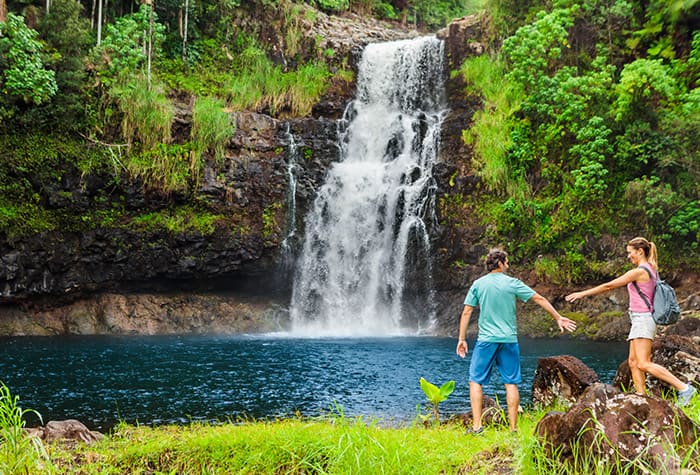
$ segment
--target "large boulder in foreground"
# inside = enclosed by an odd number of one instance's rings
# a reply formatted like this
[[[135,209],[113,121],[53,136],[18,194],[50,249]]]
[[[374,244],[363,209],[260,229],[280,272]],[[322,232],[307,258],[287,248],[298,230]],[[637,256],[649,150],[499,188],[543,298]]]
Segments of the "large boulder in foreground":
[[[690,337],[678,335],[657,336],[652,345],[651,360],[655,363],[662,365],[682,381],[700,384],[700,345]],[[613,384],[619,388],[632,388],[633,384],[628,362],[625,360],[618,368]],[[665,383],[648,374],[646,380],[647,389],[656,396],[669,395],[673,391]]]
[[[566,460],[585,474],[587,466],[592,474],[596,472],[595,465],[602,463],[610,469],[610,473],[678,473],[683,460],[698,460],[698,444],[700,429],[681,409],[657,397],[622,393],[617,387],[596,382],[589,387],[573,406],[566,413],[552,412],[542,418],[536,426],[535,432],[547,456],[556,459],[556,464]]]
[[[578,358],[570,355],[561,355],[539,359],[532,387],[532,402],[538,405],[547,406],[559,400],[574,403],[583,392],[591,385],[600,381],[598,375]]]

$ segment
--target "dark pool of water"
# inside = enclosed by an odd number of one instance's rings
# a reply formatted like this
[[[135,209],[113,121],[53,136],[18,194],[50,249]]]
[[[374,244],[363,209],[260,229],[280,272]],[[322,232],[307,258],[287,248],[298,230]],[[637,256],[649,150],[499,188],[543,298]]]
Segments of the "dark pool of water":
[[[450,380],[456,380],[456,391],[440,406],[441,414],[448,415],[469,410],[467,377],[469,358],[460,359],[455,353],[456,340],[447,338],[413,337],[358,339],[293,339],[281,337],[159,336],[91,337],[17,337],[0,339],[0,378],[20,400],[20,406],[37,410],[45,420],[78,419],[93,429],[106,431],[119,421],[144,424],[184,423],[195,420],[218,421],[285,416],[297,413],[307,416],[322,415],[336,406],[347,416],[363,416],[387,424],[409,423],[416,417],[418,405],[426,401],[418,383],[420,376],[437,385]],[[620,362],[626,358],[627,344],[577,341],[565,338],[520,341],[524,382],[520,385],[522,402],[528,404],[538,357],[565,354],[576,356],[597,372],[601,380],[610,383]],[[505,401],[505,393],[495,370],[491,383],[485,387],[485,393]],[[38,425],[39,421],[28,419],[28,425]]]

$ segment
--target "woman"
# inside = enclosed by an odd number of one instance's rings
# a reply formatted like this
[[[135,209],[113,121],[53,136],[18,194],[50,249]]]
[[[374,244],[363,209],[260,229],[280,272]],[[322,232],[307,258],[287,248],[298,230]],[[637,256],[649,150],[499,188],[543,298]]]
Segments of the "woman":
[[[695,392],[695,388],[690,383],[685,384],[664,367],[651,361],[651,353],[652,343],[656,330],[656,325],[652,317],[651,311],[638,291],[635,283],[644,294],[648,302],[653,303],[655,282],[649,274],[658,276],[657,253],[656,246],[641,236],[630,240],[626,248],[627,256],[636,267],[611,281],[583,291],[571,293],[565,297],[566,301],[573,302],[583,297],[599,294],[626,285],[629,296],[629,313],[631,321],[631,328],[628,338],[630,344],[628,361],[633,381],[637,394],[645,394],[646,372],[678,390],[678,406],[685,406],[690,400]]]

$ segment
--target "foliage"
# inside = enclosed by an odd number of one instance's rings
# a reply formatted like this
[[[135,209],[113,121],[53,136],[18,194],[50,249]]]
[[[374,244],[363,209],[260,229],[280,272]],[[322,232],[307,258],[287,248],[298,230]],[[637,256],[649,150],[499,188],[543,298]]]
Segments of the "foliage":
[[[272,115],[281,115],[304,116],[310,113],[312,107],[327,88],[330,73],[325,64],[317,62],[305,64],[295,71],[286,72],[279,66],[275,66],[266,55],[264,51],[255,44],[251,44],[244,49],[239,59],[241,63],[241,70],[239,74],[231,78],[223,89],[229,91],[227,99],[234,109],[247,110],[263,110],[268,109]]]
[[[455,386],[455,381],[453,380],[449,381],[438,387],[421,377],[419,381],[420,382],[420,386],[428,401],[431,405],[435,423],[439,425],[440,421],[438,407],[440,403],[445,401],[454,390]]]
[[[61,92],[53,97],[50,103],[28,110],[22,117],[23,122],[34,128],[38,126],[55,131],[57,126],[63,130],[82,131],[89,127],[93,119],[90,101],[86,101],[85,92],[87,85],[87,73],[84,66],[84,59],[92,45],[89,20],[81,16],[84,7],[76,0],[53,0],[48,14],[44,15],[38,29],[41,38],[46,44],[46,52],[49,57],[45,65],[55,71],[57,88]]]
[[[212,156],[217,163],[221,164],[224,156],[224,147],[233,134],[234,130],[229,113],[225,111],[223,101],[215,98],[207,97],[197,98],[193,109],[192,122],[192,129],[191,133],[194,152],[201,154],[207,152]]]
[[[100,214],[99,194],[93,196],[93,209],[83,211],[70,197],[80,195],[84,183],[66,180],[66,176],[85,177],[104,177],[106,186],[114,185],[114,181],[108,179],[111,172],[106,151],[99,147],[86,145],[84,141],[65,135],[46,135],[41,132],[11,135],[0,135],[0,227],[0,232],[10,239],[57,229],[69,230],[82,229],[90,223],[85,221],[85,215]],[[57,198],[65,194],[68,198],[59,203]],[[46,202],[53,203],[50,208],[45,207]]]
[[[92,50],[91,57],[97,76],[101,84],[108,89],[129,78],[134,75],[146,75],[148,44],[148,35],[150,11],[148,5],[143,3],[138,12],[120,17],[113,23],[106,26],[104,40]],[[155,20],[153,36],[153,51],[158,52],[159,46],[163,39],[164,26]]]
[[[517,197],[525,197],[529,191],[524,178],[524,163],[507,156],[512,142],[511,137],[515,124],[511,118],[513,113],[519,108],[521,97],[514,83],[505,81],[504,74],[504,65],[500,58],[484,55],[470,58],[461,66],[460,73],[464,78],[468,88],[467,92],[478,94],[483,98],[483,109],[475,113],[472,127],[464,131],[464,141],[473,145],[475,153],[475,164],[480,174],[491,190]]]
[[[621,0],[612,5],[598,0],[579,2],[560,0],[541,10],[532,2],[523,9],[502,1],[500,14],[517,16],[523,25],[503,41],[503,70],[486,81],[480,79],[482,66],[472,58],[460,70],[470,88],[467,93],[483,98],[483,110],[474,115],[474,125],[464,133],[464,140],[474,148],[475,167],[488,189],[498,194],[482,201],[480,213],[490,218],[489,239],[515,242],[514,255],[548,254],[558,257],[540,262],[540,271],[558,283],[572,284],[588,278],[596,263],[584,257],[579,237],[612,234],[646,235],[662,247],[692,251],[697,248],[698,186],[698,106],[695,80],[688,75],[689,70],[697,71],[698,36],[678,45],[675,54],[629,60],[625,40],[645,13]],[[680,52],[687,55],[687,61],[663,60]],[[626,24],[626,30],[618,31],[613,26]],[[507,91],[520,91],[508,100]],[[666,25],[680,23],[678,15]],[[647,13],[661,5],[652,2]],[[500,90],[489,86],[497,83]]]
[[[11,394],[10,389],[0,380],[0,473],[7,475],[38,473],[43,473],[47,474],[54,473],[54,468],[43,445],[41,440],[24,432],[25,421],[24,419],[27,414],[32,413],[41,418],[39,413],[31,409],[22,409],[19,405],[19,396]]]
[[[173,234],[194,233],[206,236],[215,233],[215,223],[223,216],[205,211],[186,206],[158,212],[153,212],[145,214],[132,218],[130,224],[139,229],[152,230],[159,230],[164,229]]]
[[[130,177],[141,182],[145,190],[159,193],[168,196],[174,193],[182,194],[186,196],[197,186],[202,165],[201,157],[197,154],[192,152],[189,146],[160,144],[155,145],[152,149],[132,154],[129,158],[126,168]]]
[[[349,0],[312,0],[316,5],[323,10],[331,12],[339,12],[347,10],[349,7]]]
[[[159,85],[149,85],[145,77],[141,76],[131,76],[129,81],[121,85],[114,85],[110,90],[110,94],[117,103],[122,114],[121,128],[123,136],[130,145],[136,137],[145,150],[149,150],[160,144],[166,144],[170,142],[171,136],[171,129],[174,113],[172,104],[166,96],[163,88]]]
[[[26,104],[41,104],[49,100],[57,91],[55,72],[45,69],[41,56],[43,48],[40,42],[36,39],[38,35],[36,31],[26,27],[22,17],[9,13],[6,21],[0,24],[0,90],[3,94],[3,99],[0,99],[0,123],[7,117],[12,117],[16,112],[16,106],[11,102],[16,100]]]

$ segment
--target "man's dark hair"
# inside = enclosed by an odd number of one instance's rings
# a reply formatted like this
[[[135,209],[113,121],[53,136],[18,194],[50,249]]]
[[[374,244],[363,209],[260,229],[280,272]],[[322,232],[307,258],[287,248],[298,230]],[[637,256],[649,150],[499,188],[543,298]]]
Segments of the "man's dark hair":
[[[489,272],[498,268],[500,262],[504,264],[508,256],[506,252],[502,250],[498,249],[491,249],[486,257],[485,262],[486,270]]]

